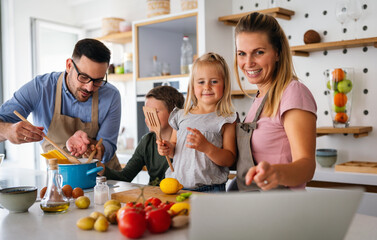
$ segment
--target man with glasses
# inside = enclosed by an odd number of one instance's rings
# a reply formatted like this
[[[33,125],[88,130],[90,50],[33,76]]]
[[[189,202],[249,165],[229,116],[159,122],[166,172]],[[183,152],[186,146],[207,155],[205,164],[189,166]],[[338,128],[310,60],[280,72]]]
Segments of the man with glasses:
[[[77,42],[71,58],[67,59],[65,72],[54,72],[38,76],[15,92],[13,97],[0,107],[0,141],[8,140],[15,144],[42,141],[45,134],[61,147],[75,156],[87,155],[91,152],[90,145],[95,145],[99,139],[103,139],[101,150],[95,157],[102,160],[108,168],[121,169],[119,162],[115,154],[121,114],[121,103],[119,91],[112,85],[107,82],[107,70],[110,59],[110,50],[102,43],[94,39],[84,39]],[[33,113],[34,126],[20,120],[12,111],[16,110],[26,118],[29,114]],[[42,147],[45,152],[55,148],[48,142],[43,140]]]

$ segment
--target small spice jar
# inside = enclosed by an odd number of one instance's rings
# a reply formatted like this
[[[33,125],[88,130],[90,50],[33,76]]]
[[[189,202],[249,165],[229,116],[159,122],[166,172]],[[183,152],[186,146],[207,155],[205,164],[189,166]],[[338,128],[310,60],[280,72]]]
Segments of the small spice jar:
[[[109,200],[109,186],[108,186],[106,181],[106,177],[102,176],[98,177],[96,177],[96,185],[94,188],[94,203],[98,205],[102,205],[107,201]]]

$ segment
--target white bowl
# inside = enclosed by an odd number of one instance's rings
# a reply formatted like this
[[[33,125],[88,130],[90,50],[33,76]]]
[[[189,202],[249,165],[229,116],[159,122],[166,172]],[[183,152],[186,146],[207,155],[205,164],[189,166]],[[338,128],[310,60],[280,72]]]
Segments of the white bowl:
[[[36,199],[37,195],[37,187],[29,186],[23,186],[19,187],[15,187],[0,189],[0,204],[5,208],[11,212],[26,212],[34,203]]]

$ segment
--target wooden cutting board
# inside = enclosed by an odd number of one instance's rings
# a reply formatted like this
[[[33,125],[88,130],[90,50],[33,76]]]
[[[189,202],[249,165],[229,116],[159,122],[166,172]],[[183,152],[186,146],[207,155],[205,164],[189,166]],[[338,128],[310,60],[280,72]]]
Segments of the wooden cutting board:
[[[366,173],[370,173],[377,174],[377,162],[356,161],[355,161],[349,161],[335,166],[335,171],[352,172]]]
[[[159,187],[155,186],[145,186],[144,189],[144,198],[147,199],[150,197],[155,197],[159,198],[162,202],[170,201],[171,202],[176,202],[176,197],[180,194],[186,192],[191,192],[186,190],[181,190],[176,194],[169,194],[169,195],[162,192]],[[111,199],[115,199],[121,201],[119,202],[125,203],[129,202],[136,201],[142,191],[139,189],[133,189],[125,191],[121,192],[111,194]],[[138,202],[142,202],[142,199],[139,199]],[[188,199],[184,200],[188,202]],[[195,192],[196,195],[198,192]]]

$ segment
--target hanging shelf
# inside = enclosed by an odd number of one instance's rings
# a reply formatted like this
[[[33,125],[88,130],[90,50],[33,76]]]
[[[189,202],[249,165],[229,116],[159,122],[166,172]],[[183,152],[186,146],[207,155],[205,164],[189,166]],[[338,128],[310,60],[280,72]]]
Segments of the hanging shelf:
[[[129,32],[123,32],[108,34],[108,35],[97,38],[97,40],[98,40],[115,43],[121,44],[130,43],[132,42],[132,31],[127,31]]]
[[[329,42],[317,43],[309,44],[298,46],[293,46],[291,47],[292,55],[295,56],[305,56],[305,57],[309,56],[310,51],[311,52],[329,50],[342,49],[349,48],[362,47],[369,46],[373,46],[377,49],[377,37],[372,37],[374,38],[366,38],[360,39],[348,40]]]
[[[255,11],[248,12],[237,14],[229,15],[217,18],[219,22],[220,21],[224,23],[225,25],[236,26],[236,25],[240,19],[244,16],[254,12],[257,12],[265,14],[270,15],[276,18],[282,18],[280,19],[290,20],[292,15],[296,12],[283,8],[277,7],[273,8],[272,8]]]
[[[331,134],[353,134],[355,139],[356,138],[363,137],[369,135],[367,134],[373,130],[372,126],[352,126],[344,128],[324,127],[318,127],[316,133],[317,133],[317,137],[326,135]]]

